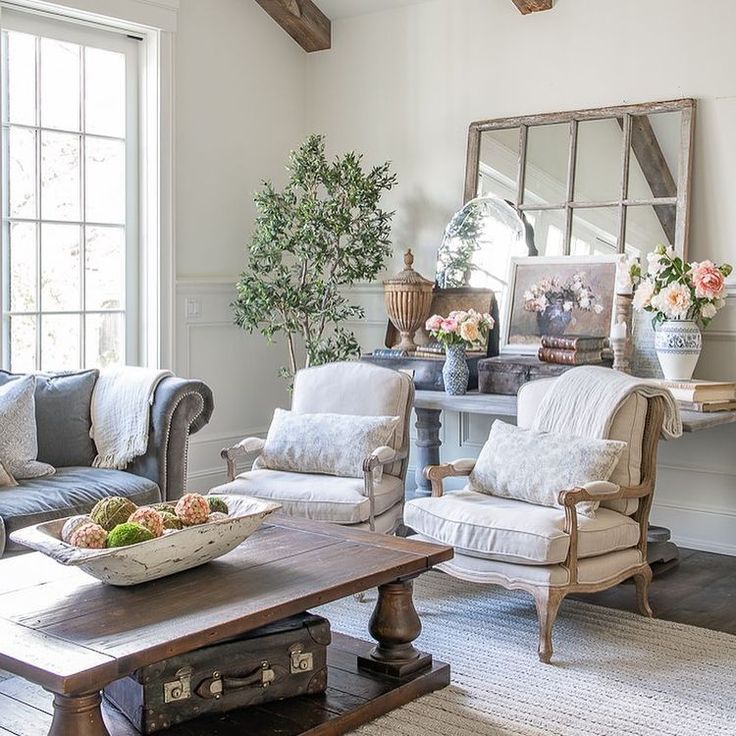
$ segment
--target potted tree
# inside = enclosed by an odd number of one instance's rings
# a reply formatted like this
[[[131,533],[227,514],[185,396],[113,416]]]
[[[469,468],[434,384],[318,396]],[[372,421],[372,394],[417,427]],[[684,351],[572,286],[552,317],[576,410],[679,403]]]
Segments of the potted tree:
[[[288,184],[279,193],[269,181],[254,197],[258,212],[247,264],[237,285],[238,296],[232,307],[236,324],[251,333],[257,329],[270,342],[278,335],[285,336],[288,349],[288,364],[280,369],[280,374],[289,380],[302,365],[307,366],[359,357],[360,348],[354,333],[345,326],[346,321],[364,318],[363,308],[350,302],[345,289],[357,283],[372,281],[383,268],[391,250],[389,238],[393,213],[380,208],[381,197],[397,183],[389,162],[364,171],[360,154],[350,153],[327,161],[324,136],[312,135],[290,156]]]

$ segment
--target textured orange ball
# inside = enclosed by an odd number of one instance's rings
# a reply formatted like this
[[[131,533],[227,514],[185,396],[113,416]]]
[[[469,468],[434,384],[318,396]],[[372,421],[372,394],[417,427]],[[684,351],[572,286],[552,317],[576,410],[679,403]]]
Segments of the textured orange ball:
[[[175,512],[184,525],[189,526],[206,523],[210,512],[208,501],[204,496],[194,493],[189,493],[180,498],[177,503],[175,508]]]
[[[150,507],[139,507],[129,518],[127,522],[136,523],[150,531],[156,537],[160,537],[163,533],[163,518],[159,512]]]
[[[69,544],[81,548],[98,549],[102,549],[106,547],[107,533],[103,527],[93,522],[89,522],[81,525],[74,530],[69,538]]]

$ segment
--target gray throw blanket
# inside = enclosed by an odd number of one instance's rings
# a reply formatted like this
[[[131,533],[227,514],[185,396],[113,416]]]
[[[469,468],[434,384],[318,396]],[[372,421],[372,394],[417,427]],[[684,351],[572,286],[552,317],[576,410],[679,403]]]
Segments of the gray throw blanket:
[[[604,367],[582,366],[568,371],[557,378],[540,403],[532,427],[533,431],[556,433],[589,438],[608,438],[613,418],[626,399],[635,392],[647,398],[661,397],[665,403],[665,414],[662,435],[669,440],[682,435],[682,424],[678,405],[669,391],[652,382]]]

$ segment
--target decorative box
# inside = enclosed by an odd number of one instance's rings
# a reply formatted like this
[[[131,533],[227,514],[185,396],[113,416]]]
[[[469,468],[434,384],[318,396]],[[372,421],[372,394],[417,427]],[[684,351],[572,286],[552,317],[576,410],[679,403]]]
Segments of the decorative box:
[[[480,393],[511,395],[516,395],[520,387],[526,382],[543,378],[559,376],[574,366],[542,362],[536,356],[520,355],[502,355],[481,360],[478,364],[478,387]]]
[[[395,370],[405,371],[412,376],[416,389],[421,390],[444,391],[444,383],[442,373],[444,362],[444,355],[437,358],[421,358],[409,356],[393,355],[379,355],[368,353],[361,357],[362,361]],[[469,390],[478,389],[479,363],[483,357],[481,353],[468,355],[467,360],[470,372],[469,385]]]

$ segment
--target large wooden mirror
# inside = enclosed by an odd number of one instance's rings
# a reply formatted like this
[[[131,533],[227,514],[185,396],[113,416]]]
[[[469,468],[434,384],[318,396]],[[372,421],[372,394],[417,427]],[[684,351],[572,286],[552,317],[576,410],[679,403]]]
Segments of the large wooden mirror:
[[[546,114],[474,122],[470,125],[464,203],[489,194],[510,202],[533,232],[534,248],[540,255],[579,255],[625,253],[643,258],[659,244],[670,246],[687,258],[690,182],[695,103],[689,99]]]

